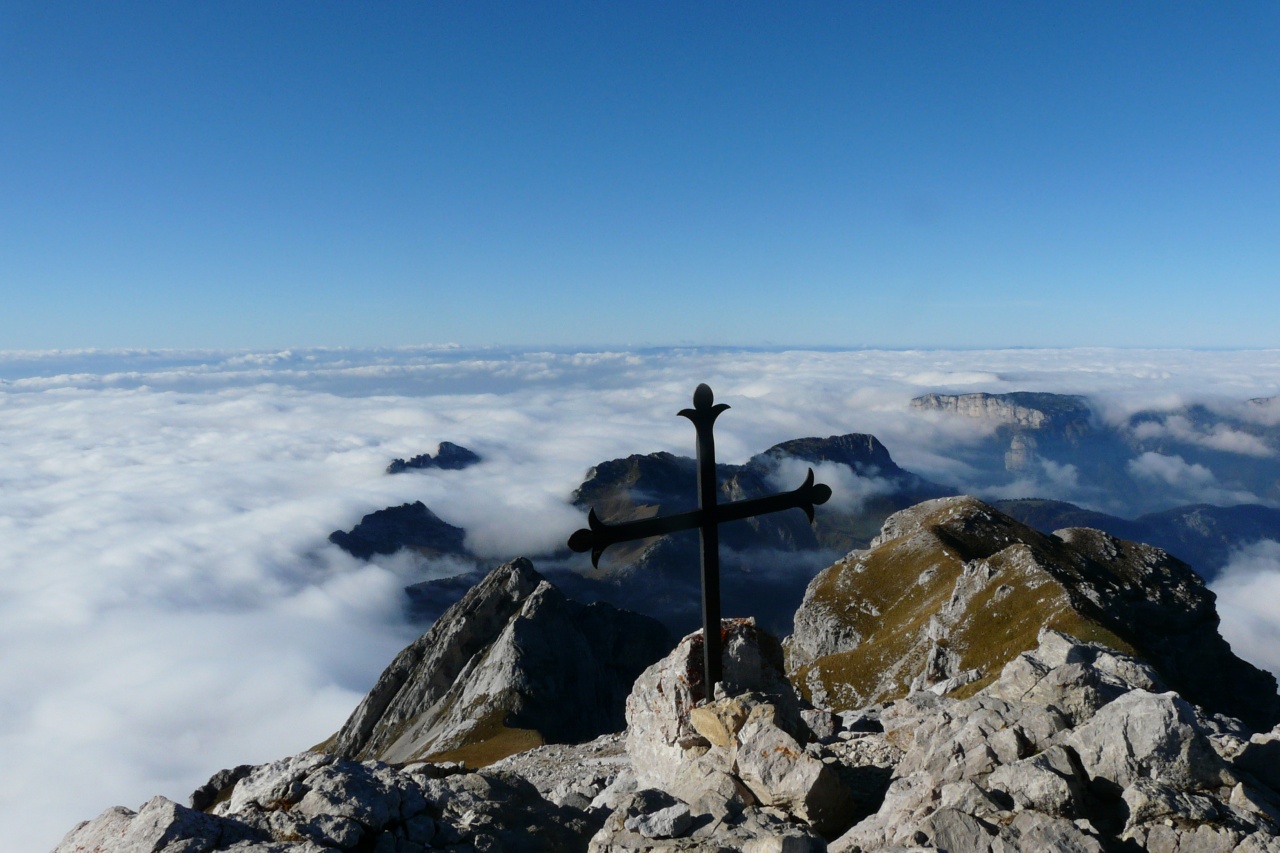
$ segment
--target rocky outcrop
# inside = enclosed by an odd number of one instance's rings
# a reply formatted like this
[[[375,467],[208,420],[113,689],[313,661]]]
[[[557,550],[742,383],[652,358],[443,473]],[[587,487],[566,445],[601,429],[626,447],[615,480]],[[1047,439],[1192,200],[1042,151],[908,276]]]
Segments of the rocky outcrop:
[[[824,835],[832,838],[850,824],[856,814],[854,791],[834,764],[834,755],[824,753],[807,720],[830,716],[803,706],[784,676],[780,643],[748,620],[726,620],[723,624],[723,680],[709,697],[702,676],[702,634],[687,635],[671,654],[645,671],[637,680],[627,703],[627,748],[637,791],[619,802],[591,844],[591,851],[622,851],[656,849],[705,849],[710,843],[723,850],[819,849]]]
[[[422,454],[406,460],[399,458],[393,460],[386,469],[386,474],[395,474],[410,470],[434,469],[445,470],[461,470],[481,462],[482,458],[471,450],[448,441],[444,441],[439,444],[436,455]]]
[[[1046,536],[970,497],[932,500],[889,517],[870,550],[854,552],[815,577],[795,618],[795,631],[787,641],[791,671],[807,696],[817,704],[845,710],[898,698],[919,690],[970,695],[996,677],[1006,663],[1035,646],[1041,628],[1048,627],[1136,654],[1153,665],[1168,685],[1202,707],[1242,719],[1263,730],[1280,720],[1275,678],[1236,657],[1219,634],[1213,595],[1189,567],[1157,548],[1117,539],[1099,531],[1075,527]]]
[[[1280,851],[1280,836],[1272,813],[1278,797],[1274,787],[1251,772],[1239,757],[1263,738],[1247,743],[1239,721],[1211,717],[1162,685],[1160,674],[1146,663],[1098,644],[1081,643],[1058,632],[1044,631],[1037,647],[1014,658],[990,686],[962,701],[923,690],[881,709],[882,734],[859,736],[883,741],[900,751],[891,782],[877,811],[829,845],[830,853],[931,848],[961,853],[1032,851]]]
[[[465,543],[465,531],[442,520],[419,500],[396,507],[391,507],[365,515],[351,531],[335,531],[328,536],[329,541],[358,558],[368,560],[376,554],[391,554],[405,547],[427,555],[470,555]]]
[[[506,850],[551,853],[582,850],[600,823],[578,810],[556,806],[543,798],[532,784],[514,773],[497,771],[467,772],[454,765],[411,764],[398,769],[376,761],[354,762],[312,752],[253,768],[250,774],[223,792],[219,802],[206,814],[157,797],[137,812],[115,808],[71,831],[54,853],[215,853],[331,853],[335,851],[385,851],[419,853],[428,849],[470,853],[481,850]]]
[[[583,605],[566,598],[522,559],[495,569],[394,660],[344,726],[323,748],[343,758],[402,762],[440,755],[481,765],[543,742],[575,742],[622,729],[624,700],[639,672],[669,647],[669,635],[656,621],[603,604]]]

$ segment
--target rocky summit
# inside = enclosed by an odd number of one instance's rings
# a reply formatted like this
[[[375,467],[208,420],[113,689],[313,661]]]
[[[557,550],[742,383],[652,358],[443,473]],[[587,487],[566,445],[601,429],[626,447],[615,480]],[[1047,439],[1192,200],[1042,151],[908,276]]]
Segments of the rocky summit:
[[[529,560],[521,559],[496,568],[393,661],[343,727],[322,748],[340,757],[402,762],[431,758],[450,758],[484,764],[542,742],[581,741],[622,728],[622,702],[639,672],[669,647],[667,630],[650,618],[602,604],[583,605],[568,599],[535,571]]]
[[[1070,528],[1045,535],[971,497],[930,500],[890,517],[870,549],[856,551],[819,574],[807,590],[788,643],[792,672],[805,693],[816,703],[841,710],[903,697],[914,691],[972,693],[997,677],[1004,665],[1035,646],[1040,629],[1047,627],[1123,650],[1150,662],[1170,686],[1206,709],[1239,718],[1258,728],[1268,728],[1280,720],[1275,678],[1236,657],[1219,634],[1214,596],[1190,567],[1157,548],[1117,539],[1094,529]]]
[[[1187,567],[1157,549],[1081,528],[1040,534],[970,497],[927,502],[891,516],[870,548],[854,552],[821,574],[810,587],[792,636],[782,643],[749,618],[721,622],[723,680],[711,690],[701,677],[702,633],[695,631],[674,644],[644,618],[569,601],[522,559],[497,568],[394,661],[340,732],[317,748],[273,763],[218,772],[184,806],[158,796],[135,811],[116,807],[70,831],[54,853],[393,853],[505,851],[808,853],[1228,853],[1280,853],[1280,715],[1274,679],[1236,659],[1218,635],[1213,597]]]

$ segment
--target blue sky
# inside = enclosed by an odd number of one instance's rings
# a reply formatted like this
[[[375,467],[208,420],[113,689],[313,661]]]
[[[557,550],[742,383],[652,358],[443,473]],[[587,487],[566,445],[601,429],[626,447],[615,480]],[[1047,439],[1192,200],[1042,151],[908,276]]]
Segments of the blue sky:
[[[985,347],[1032,345],[1275,347],[1280,293],[1280,7],[1274,3],[397,3],[297,2],[87,3],[5,0],[0,15],[0,348],[390,346],[440,342],[513,345],[668,344]]]

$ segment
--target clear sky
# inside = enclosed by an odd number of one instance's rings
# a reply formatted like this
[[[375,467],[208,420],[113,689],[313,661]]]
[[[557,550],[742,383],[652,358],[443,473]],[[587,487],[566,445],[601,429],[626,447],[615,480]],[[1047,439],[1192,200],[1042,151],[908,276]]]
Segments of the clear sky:
[[[0,25],[0,349],[460,344],[681,344],[986,347],[1027,345],[1276,346],[1280,295],[1280,5],[1273,2],[843,3],[667,2],[79,2],[2,0]]]

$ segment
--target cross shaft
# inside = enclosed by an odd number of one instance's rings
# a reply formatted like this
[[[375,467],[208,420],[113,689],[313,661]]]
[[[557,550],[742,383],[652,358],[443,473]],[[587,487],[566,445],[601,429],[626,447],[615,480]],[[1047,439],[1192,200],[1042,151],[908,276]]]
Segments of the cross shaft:
[[[721,680],[721,651],[718,529],[720,524],[793,508],[803,509],[811,523],[814,519],[814,506],[824,503],[831,497],[830,487],[814,482],[814,472],[810,468],[804,484],[793,491],[718,505],[713,426],[716,418],[730,406],[715,403],[712,391],[706,384],[700,384],[693,394],[694,407],[677,413],[694,423],[697,435],[697,480],[699,503],[697,510],[666,516],[612,524],[600,521],[593,508],[589,511],[588,527],[575,532],[569,539],[569,547],[576,552],[591,552],[593,565],[597,566],[603,551],[612,544],[697,528],[700,532],[702,603],[704,646],[704,672],[707,698],[713,697],[715,684]]]

